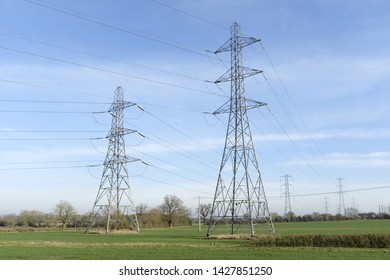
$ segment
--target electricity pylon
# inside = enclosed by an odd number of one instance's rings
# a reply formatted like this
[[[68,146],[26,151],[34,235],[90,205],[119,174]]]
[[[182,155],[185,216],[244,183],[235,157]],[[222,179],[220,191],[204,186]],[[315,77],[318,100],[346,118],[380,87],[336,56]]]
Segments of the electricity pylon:
[[[329,218],[329,208],[328,201],[328,197],[325,197],[324,200],[324,211],[326,212],[324,212],[326,220],[327,222]]]
[[[130,223],[135,230],[139,231],[139,226],[132,199],[127,166],[127,162],[140,161],[138,159],[127,157],[124,136],[137,131],[124,128],[124,109],[136,105],[135,103],[124,101],[124,92],[120,86],[115,91],[115,95],[114,100],[108,112],[112,115],[111,129],[107,136],[109,142],[106,157],[103,165],[104,167],[98,192],[90,216],[86,232],[98,219],[105,224],[106,234],[111,228],[120,229],[123,223]]]
[[[231,59],[231,68],[213,83],[218,83],[230,81],[231,85],[231,99],[212,114],[229,113],[229,119],[225,141],[225,145],[209,221],[207,236],[211,235],[215,227],[221,223],[227,223],[230,234],[236,234],[240,226],[248,226],[250,235],[255,235],[254,224],[259,222],[264,223],[273,235],[275,232],[272,219],[270,214],[253,143],[247,110],[265,105],[267,104],[245,98],[244,78],[263,72],[243,67],[242,62],[242,48],[260,41],[254,38],[242,37],[239,25],[235,22],[231,28],[231,38],[214,53],[230,51]]]
[[[286,174],[280,178],[284,178],[284,184],[282,184],[282,187],[284,187],[284,193],[281,195],[284,195],[285,203],[285,208],[284,213],[285,219],[286,217],[289,222],[291,219],[291,213],[292,211],[290,197],[290,189],[291,185],[289,182],[289,178],[292,178],[292,176],[290,176]]]
[[[341,215],[346,215],[345,202],[344,204],[343,188],[342,182],[344,179],[340,177],[336,179],[339,181],[338,187],[339,191],[338,190],[339,198],[338,211],[337,213]]]

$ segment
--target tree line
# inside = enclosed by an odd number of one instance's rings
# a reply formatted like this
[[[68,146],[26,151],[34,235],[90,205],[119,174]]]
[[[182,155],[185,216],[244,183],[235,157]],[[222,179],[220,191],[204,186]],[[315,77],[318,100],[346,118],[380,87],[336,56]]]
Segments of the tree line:
[[[140,228],[155,228],[192,225],[193,220],[198,220],[206,226],[211,209],[211,204],[200,204],[194,213],[197,218],[194,218],[190,209],[186,207],[181,199],[174,195],[166,195],[160,205],[156,207],[150,207],[146,204],[142,203],[135,206],[135,212],[137,216]],[[44,228],[64,228],[68,227],[81,228],[86,228],[88,225],[90,213],[78,214],[76,210],[70,202],[61,200],[53,209],[53,213],[45,213],[35,210],[22,210],[19,215],[11,214],[0,216],[0,227],[21,227]],[[390,219],[390,213],[373,213],[375,212],[360,213],[356,208],[347,208],[344,216],[339,214],[334,215],[325,213],[315,212],[310,214],[296,215],[293,211],[282,216],[275,212],[270,213],[274,222],[301,222],[324,221],[334,221],[364,219]],[[121,224],[123,228],[131,228],[130,222]],[[102,223],[96,225],[104,228],[104,219],[101,219]]]
[[[381,219],[390,219],[390,214],[388,213],[363,212],[360,212],[356,209],[346,209],[345,214],[338,214],[332,215],[334,214],[326,213],[314,212],[310,214],[297,215],[293,212],[289,212],[285,215],[282,216],[275,212],[271,213],[271,216],[274,222],[303,222],[326,221],[333,221],[354,220],[358,220]]]
[[[61,200],[53,209],[53,213],[45,213],[35,210],[22,210],[19,215],[11,214],[0,216],[0,227],[21,227],[44,228],[53,228],[55,227],[63,229],[67,227],[84,228],[88,226],[90,213],[78,214],[76,210],[70,202]],[[146,204],[140,204],[135,207],[135,211],[141,228],[168,227],[190,225],[192,224],[192,217],[191,210],[185,206],[181,199],[174,195],[166,195],[159,206],[151,208]],[[123,223],[124,229],[129,227],[129,223]],[[96,225],[104,227],[104,223]]]

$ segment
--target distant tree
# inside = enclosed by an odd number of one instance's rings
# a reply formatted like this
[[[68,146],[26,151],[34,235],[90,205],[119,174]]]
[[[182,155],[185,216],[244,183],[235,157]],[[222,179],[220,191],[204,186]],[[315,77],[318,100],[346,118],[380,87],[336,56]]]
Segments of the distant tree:
[[[339,214],[337,214],[336,213],[335,218],[336,221],[340,221],[347,220],[347,217],[343,215]]]
[[[145,227],[145,223],[144,219],[147,212],[148,207],[147,204],[143,203],[140,204],[139,204],[135,207],[135,211],[138,219],[139,224],[141,227]]]
[[[297,217],[295,213],[291,211],[289,211],[286,215],[285,217],[286,221],[291,222],[289,221],[293,222],[296,221]]]
[[[67,224],[68,224],[70,220],[76,213],[75,208],[69,203],[71,202],[61,200],[58,204],[56,204],[54,211],[57,216],[61,222],[62,223],[62,227],[65,228]]]
[[[274,222],[283,222],[284,220],[282,216],[281,216],[276,212],[271,212],[270,214],[273,221]]]
[[[328,213],[322,213],[321,216],[321,220],[324,221],[332,221],[334,220],[334,216]]]
[[[309,222],[313,221],[312,216],[311,214],[306,214],[302,216],[301,217],[301,221],[305,222]]]
[[[163,219],[162,214],[160,209],[156,208],[152,208],[143,214],[142,219],[142,225],[145,227],[151,228],[162,227],[164,222]]]
[[[22,210],[19,215],[18,222],[19,225],[23,226],[36,227],[40,227],[44,225],[45,223],[45,214],[39,211],[33,210],[32,211],[26,210]]]
[[[321,221],[322,219],[322,217],[320,213],[318,212],[313,212],[311,216],[312,216],[312,220],[315,221]]]
[[[174,195],[166,195],[163,200],[163,202],[159,207],[159,208],[169,227],[173,226],[175,220],[179,220],[180,219],[183,223],[182,219],[186,217],[189,221],[190,220],[189,216],[190,212],[183,204],[182,200],[176,196]]]
[[[358,209],[353,207],[350,207],[346,209],[346,217],[349,219],[358,219],[359,217],[359,213]]]
[[[211,204],[200,204],[196,211],[200,215],[201,221],[203,224],[204,226],[206,223],[206,221],[209,214],[211,210]]]
[[[14,214],[7,214],[9,215],[2,216],[0,220],[0,226],[9,227],[14,226],[18,223],[17,222],[18,217]]]
[[[143,203],[138,204],[135,208],[135,211],[137,215],[137,216],[141,216],[146,213],[146,212],[148,208],[147,204]]]

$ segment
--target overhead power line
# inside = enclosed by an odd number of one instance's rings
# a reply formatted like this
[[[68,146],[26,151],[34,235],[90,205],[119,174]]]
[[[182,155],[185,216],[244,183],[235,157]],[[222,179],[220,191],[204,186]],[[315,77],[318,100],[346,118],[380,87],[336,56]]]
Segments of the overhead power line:
[[[75,94],[79,96],[81,95],[86,96],[90,96],[95,97],[102,98],[106,99],[107,97],[102,96],[93,94],[76,91],[50,87],[45,86],[40,84],[28,82],[11,80],[5,79],[1,79],[0,77],[0,82],[10,83],[15,84],[26,86],[39,88],[57,91],[73,94]],[[36,102],[34,101],[26,101],[29,102]],[[8,101],[11,102],[13,101]],[[35,101],[38,102],[40,101]]]
[[[102,68],[88,65],[80,63],[52,57],[47,56],[21,50],[0,46],[0,50],[1,49],[22,54],[36,57],[58,62],[90,69],[107,73],[117,75],[124,76],[130,78],[158,84],[173,87],[190,91],[203,93],[215,95],[220,95],[217,93],[213,93],[209,91],[201,90],[188,87],[171,83],[166,82],[138,76],[133,75],[112,70]]]
[[[390,184],[389,186],[379,186],[375,187],[367,188],[351,189],[343,191],[343,193],[357,192],[364,191],[370,191],[375,190],[386,189],[390,188]],[[326,192],[316,193],[300,194],[296,194],[290,196],[292,197],[300,197],[315,196],[319,196],[333,194],[339,194],[339,191],[334,191],[332,192]],[[273,196],[268,198],[276,199],[280,199],[280,196]]]
[[[101,19],[93,18],[83,13],[85,15],[80,15],[82,13],[64,9],[57,6],[50,5],[30,0],[23,0],[26,2],[48,9],[70,16],[102,26],[118,31],[134,36],[154,42],[167,46],[178,49],[195,54],[206,57],[208,57],[206,53],[201,51],[194,50],[172,43],[158,39],[148,35],[140,34],[139,32],[131,31],[125,28],[117,26],[113,24],[107,22]]]
[[[6,168],[0,168],[0,171],[8,171],[27,170],[40,170],[59,169],[69,169],[86,168],[90,168],[102,166],[102,164],[96,164],[92,165],[83,165],[65,166],[55,166],[37,167],[24,167]]]
[[[98,137],[94,138],[0,138],[0,141],[70,141],[87,140],[93,140],[106,139],[106,137]]]
[[[267,78],[263,72],[263,75],[265,80],[283,110],[295,129],[302,138],[303,143],[304,143],[308,150],[313,156],[317,161],[319,165],[325,174],[329,174],[327,169],[325,169],[321,162],[318,159],[317,154],[323,159],[325,159],[319,148],[317,143],[314,139],[309,132],[306,124],[303,119],[303,118],[291,96],[287,89],[271,59],[262,42],[260,41],[260,45],[277,78],[293,109],[304,129],[304,131],[308,137],[303,137],[303,133],[301,129],[297,125],[297,124],[291,116],[276,92],[276,91]],[[312,148],[313,145],[316,149],[316,153]],[[309,139],[312,145],[305,139]]]
[[[51,114],[98,114],[107,113],[107,111],[64,111],[48,110],[44,111],[46,110],[0,110],[0,113],[32,113]]]
[[[70,160],[65,160],[63,161],[35,161],[17,162],[0,162],[0,165],[29,165],[34,164],[32,165],[45,164],[63,164],[76,163],[95,162],[101,162],[101,160],[74,160],[68,161]]]
[[[229,30],[230,29],[225,26],[221,25],[209,20],[199,16],[193,14],[183,10],[177,8],[162,2],[154,0],[149,0],[155,3],[183,14],[190,17],[194,18],[212,25],[225,30]]]
[[[87,56],[93,57],[110,61],[140,68],[157,72],[176,76],[192,80],[205,82],[205,80],[195,77],[179,73],[177,73],[170,71],[159,69],[152,67],[129,62],[116,59],[110,58],[104,56],[91,53],[74,49],[53,44],[24,37],[12,35],[7,33],[0,32],[0,35],[12,37],[17,38],[22,40],[39,44],[71,52],[81,54]]]
[[[57,104],[82,104],[101,105],[106,105],[111,103],[105,102],[93,102],[73,101],[64,101],[44,100],[27,100],[7,99],[0,99],[0,103],[38,103]],[[0,81],[2,81],[1,78]]]

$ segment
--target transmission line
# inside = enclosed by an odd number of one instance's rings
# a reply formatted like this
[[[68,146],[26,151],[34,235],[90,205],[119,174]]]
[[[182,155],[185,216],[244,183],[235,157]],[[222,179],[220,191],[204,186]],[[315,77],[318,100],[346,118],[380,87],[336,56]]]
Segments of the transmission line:
[[[39,88],[51,90],[59,91],[72,94],[88,96],[96,97],[101,98],[106,98],[106,97],[93,94],[80,92],[76,91],[62,89],[44,86],[45,85],[39,85],[34,83],[28,82],[18,81],[6,79],[1,79],[0,77],[0,81],[3,82],[21,85]],[[30,101],[33,102],[35,101]]]
[[[41,170],[60,169],[69,169],[86,168],[90,168],[102,166],[101,164],[96,164],[92,165],[84,165],[66,166],[55,166],[37,167],[24,167],[6,168],[0,168],[0,171],[8,171],[27,170]]]
[[[105,102],[95,102],[89,101],[91,102],[85,101],[86,102],[80,101],[65,101],[45,100],[36,100],[10,99],[0,99],[0,102],[3,103],[36,103],[55,104],[81,104],[100,105],[107,105],[111,103]],[[1,82],[1,78],[0,80]]]
[[[207,54],[201,51],[197,51],[187,48],[171,43],[145,35],[120,27],[114,25],[106,22],[104,22],[100,19],[93,19],[89,16],[85,16],[79,15],[74,12],[68,10],[68,11],[58,7],[49,6],[49,5],[30,0],[23,0],[23,1],[55,11],[61,13],[90,22],[96,24],[115,30],[131,35],[144,39],[154,42],[177,49],[181,50],[198,55],[207,57]]]
[[[327,183],[308,160],[304,153],[303,152],[296,144],[291,138],[289,134],[288,134],[286,130],[281,123],[276,117],[273,113],[267,105],[267,108],[270,114],[277,124],[279,128],[279,129],[274,126],[279,132],[279,134],[281,129],[283,135],[284,134],[288,139],[290,144],[298,153],[301,157],[305,163],[316,176],[316,178],[320,179],[326,186]],[[304,136],[299,136],[302,137]]]
[[[292,105],[292,107],[297,115],[305,130],[306,134],[311,141],[321,157],[324,161],[324,157],[319,148],[317,143],[309,132],[306,124],[304,121],[293,100],[274,65],[270,58],[261,41],[259,42],[271,66],[277,77],[277,78],[289,100]],[[307,144],[306,138],[298,127],[295,121],[291,117],[283,103],[280,99],[274,88],[263,72],[263,76],[271,91],[276,98],[279,104],[292,124],[295,129],[301,136],[302,140],[310,153],[312,154],[325,174],[329,174],[327,171],[322,164],[318,159],[316,154],[308,143]]]
[[[155,0],[149,0],[155,3],[183,14],[190,17],[194,18],[212,25],[225,30],[230,30],[224,26],[211,21],[193,14],[183,10],[177,8],[162,2]]]
[[[48,111],[42,110],[0,110],[0,113],[30,113],[49,114],[97,114],[108,113],[105,111],[64,111],[46,110]]]
[[[342,190],[343,193],[357,192],[364,191],[369,191],[382,189],[386,189],[390,188],[390,184],[389,186],[380,186],[368,188],[351,189],[347,190]],[[326,192],[314,193],[300,194],[296,194],[290,196],[292,197],[300,197],[315,196],[319,196],[333,194],[338,194],[341,192],[337,191],[332,191],[334,192]],[[271,197],[268,198],[276,199],[280,199],[280,196],[273,196]]]
[[[80,63],[52,57],[47,56],[21,50],[0,46],[0,50],[1,49],[22,54],[32,56],[63,63],[81,67],[103,72],[116,75],[123,76],[130,78],[158,84],[177,88],[195,92],[203,93],[207,94],[218,95],[217,93],[212,93],[208,91],[201,90],[188,87],[184,86],[156,80],[139,76],[137,76],[112,70],[102,68],[88,65]]]
[[[44,45],[54,48],[60,49],[80,54],[105,60],[123,64],[132,66],[143,69],[155,71],[155,72],[167,74],[176,76],[192,80],[206,82],[204,79],[202,79],[195,77],[183,74],[165,70],[159,69],[152,67],[129,62],[111,58],[83,51],[81,51],[70,48],[57,45],[41,41],[35,40],[28,38],[22,37],[0,32],[0,35],[13,37],[27,41]]]

